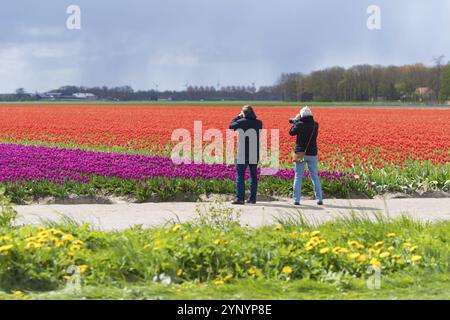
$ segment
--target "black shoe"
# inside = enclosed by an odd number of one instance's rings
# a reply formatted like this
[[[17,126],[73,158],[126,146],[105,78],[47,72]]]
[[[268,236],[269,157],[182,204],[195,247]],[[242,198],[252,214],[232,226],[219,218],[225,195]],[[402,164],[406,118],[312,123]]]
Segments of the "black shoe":
[[[317,205],[322,206],[323,205],[323,201],[319,201],[318,200]]]
[[[236,200],[231,203],[233,205],[243,205],[246,203],[242,200]]]
[[[246,203],[251,204],[256,204],[256,200],[250,199],[249,198],[246,202]]]
[[[296,206],[300,206],[300,203],[298,202],[294,202],[295,207]]]

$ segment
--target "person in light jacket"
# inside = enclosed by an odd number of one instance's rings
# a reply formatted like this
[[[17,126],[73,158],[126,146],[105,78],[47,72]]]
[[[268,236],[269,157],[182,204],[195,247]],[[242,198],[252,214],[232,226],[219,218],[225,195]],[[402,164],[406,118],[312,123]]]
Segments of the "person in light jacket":
[[[306,162],[314,187],[316,199],[318,205],[323,205],[323,200],[321,184],[318,174],[318,153],[317,140],[319,129],[319,124],[314,120],[312,112],[309,107],[303,107],[297,117],[289,121],[293,123],[289,133],[292,136],[296,136],[296,143],[295,152],[305,152],[305,156],[303,162],[295,162],[295,175],[293,189],[293,195],[294,205],[300,205],[301,197],[301,187]]]

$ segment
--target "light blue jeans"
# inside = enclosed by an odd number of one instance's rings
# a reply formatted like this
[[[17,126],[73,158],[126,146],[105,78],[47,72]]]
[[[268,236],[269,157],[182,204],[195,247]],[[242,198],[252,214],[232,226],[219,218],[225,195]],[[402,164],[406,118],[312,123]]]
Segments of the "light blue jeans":
[[[300,202],[301,198],[301,188],[304,172],[305,162],[308,166],[308,169],[314,186],[315,194],[317,202],[321,201],[323,200],[322,195],[322,190],[320,181],[318,175],[318,156],[305,156],[303,163],[295,163],[295,175],[293,189],[293,198],[294,202]]]

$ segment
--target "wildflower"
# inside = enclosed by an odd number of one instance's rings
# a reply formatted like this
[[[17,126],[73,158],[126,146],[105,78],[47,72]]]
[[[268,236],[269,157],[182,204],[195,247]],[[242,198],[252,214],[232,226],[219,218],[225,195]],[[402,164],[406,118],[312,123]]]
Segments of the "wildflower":
[[[65,280],[70,280],[71,277],[66,275],[63,277]]]
[[[358,253],[351,253],[347,255],[351,260],[354,260],[360,256],[360,254]]]
[[[251,267],[248,271],[249,274],[253,275],[257,273],[258,269],[255,267]]]
[[[390,256],[390,253],[388,252],[383,252],[380,254],[380,258],[386,258]]]
[[[4,246],[0,246],[0,253],[4,253],[3,252],[6,254],[10,253],[9,252],[13,247],[13,245],[2,245]]]
[[[280,226],[275,226],[274,228],[273,226],[273,231],[278,231],[282,230],[282,227]]]
[[[174,232],[179,231],[177,230],[181,229],[182,226],[181,225],[177,225],[173,227],[172,230]]]
[[[81,265],[79,266],[78,266],[80,274],[81,273],[85,273],[87,271],[88,267],[87,265]]]
[[[77,240],[73,241],[73,244],[82,246],[84,243],[82,240]]]
[[[228,281],[232,279],[234,277],[232,276],[234,275],[231,274],[227,275],[224,279],[224,281]]]
[[[391,245],[388,249],[389,251],[393,251],[395,248],[392,246]]]
[[[396,236],[396,234],[394,233],[390,233],[386,235],[388,236],[387,237],[391,238]]]
[[[304,237],[309,237],[309,232],[303,232],[302,235]]]
[[[16,291],[15,292],[14,290],[13,295],[18,296],[22,296],[23,294],[23,292],[19,290]]]
[[[402,245],[405,247],[410,247],[413,245],[409,242],[406,242]]]
[[[77,251],[81,249],[81,246],[77,245],[73,245],[70,247],[70,251]]]
[[[223,285],[226,283],[222,280],[218,280],[213,283],[218,286]]]
[[[367,259],[366,255],[363,254],[359,256],[358,259],[359,262],[364,263]]]
[[[181,276],[183,274],[183,270],[181,269],[179,269],[176,273],[177,276]]]
[[[348,244],[349,247],[352,248],[363,249],[364,247],[364,245],[363,245],[357,241],[353,240],[354,241],[350,241]]]
[[[214,242],[214,245],[219,245],[221,241],[220,239],[215,239],[217,240],[214,240],[213,244]]]
[[[419,255],[415,255],[411,257],[411,261],[413,262],[417,262],[421,260],[423,258]]]
[[[67,234],[63,236],[62,239],[63,241],[67,241],[70,242],[74,241],[74,237],[70,234]]]
[[[373,245],[376,247],[380,247],[383,246],[383,242],[381,241],[377,242]]]
[[[291,274],[293,271],[291,267],[289,266],[285,266],[284,268],[283,266],[282,273],[283,273],[287,275]]]
[[[372,266],[379,267],[381,266],[381,264],[376,258],[372,258],[370,261],[370,263]]]
[[[314,231],[312,232],[311,232],[310,236],[313,237],[314,237],[320,234],[320,231]]]
[[[331,249],[327,247],[325,248],[320,249],[320,254],[324,254],[329,252],[330,250]]]
[[[410,253],[411,252],[414,252],[418,247],[417,246],[413,246],[409,248]]]

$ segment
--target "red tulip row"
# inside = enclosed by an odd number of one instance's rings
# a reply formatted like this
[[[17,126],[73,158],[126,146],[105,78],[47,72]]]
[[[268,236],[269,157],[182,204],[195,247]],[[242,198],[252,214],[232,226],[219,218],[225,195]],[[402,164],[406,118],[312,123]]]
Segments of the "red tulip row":
[[[233,117],[239,113],[240,108],[236,107],[140,106],[0,106],[0,141],[37,141],[78,145],[89,145],[95,147],[107,147],[120,146],[138,150],[143,149],[162,154],[170,150],[172,131],[182,127],[193,132],[194,121],[202,121],[203,130],[214,128],[224,131]],[[429,160],[436,164],[450,163],[450,110],[390,109],[347,108],[312,108],[315,118],[320,122],[319,148],[321,161],[331,168],[335,167],[350,166],[357,163],[366,166],[382,167],[388,163],[404,165],[408,159],[421,160]],[[287,161],[294,146],[294,138],[288,135],[289,126],[288,119],[298,113],[298,108],[282,107],[261,107],[255,109],[265,128],[280,130],[280,147],[281,161]]]

